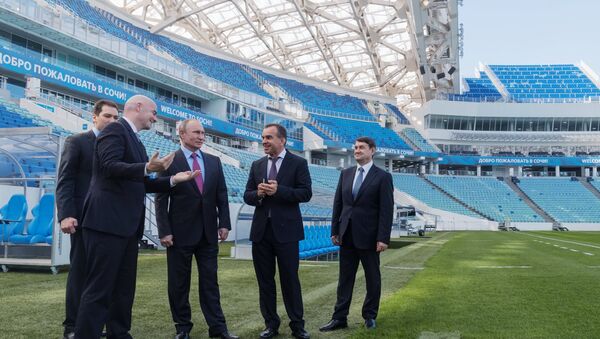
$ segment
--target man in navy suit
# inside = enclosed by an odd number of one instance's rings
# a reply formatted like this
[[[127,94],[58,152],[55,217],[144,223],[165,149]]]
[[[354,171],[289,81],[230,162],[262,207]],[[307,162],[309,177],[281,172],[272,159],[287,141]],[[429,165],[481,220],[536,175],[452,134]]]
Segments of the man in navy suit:
[[[270,338],[278,335],[280,320],[276,308],[275,260],[278,266],[283,298],[293,336],[297,338],[310,338],[309,333],[304,329],[303,306],[300,281],[298,277],[299,261],[299,241],[305,237],[299,203],[308,202],[312,196],[311,179],[306,160],[287,151],[284,146],[287,140],[286,129],[278,124],[267,124],[263,130],[262,135],[263,148],[267,156],[256,161],[252,164],[244,195],[244,202],[255,207],[250,233],[253,261],[259,287],[260,310],[265,321],[266,329],[260,334],[260,338]]]
[[[331,238],[333,243],[340,246],[339,278],[337,292],[337,300],[331,321],[319,329],[324,332],[347,327],[347,321],[358,264],[362,263],[366,282],[367,292],[362,309],[362,315],[367,329],[375,329],[381,291],[381,283],[379,254],[387,249],[390,239],[394,205],[393,196],[393,184],[391,175],[373,164],[373,156],[376,150],[374,139],[367,137],[361,137],[355,140],[354,149],[354,155],[358,166],[353,166],[342,171],[335,194],[332,217],[332,229]]]
[[[172,164],[174,153],[160,159],[157,152],[148,160],[145,148],[138,136],[138,131],[151,128],[156,119],[156,104],[146,96],[135,95],[125,103],[123,118],[109,125],[100,133],[95,144],[93,172],[89,191],[84,203],[82,225],[84,229],[83,236],[86,255],[86,277],[76,324],[75,337],[83,339],[99,338],[104,324],[106,323],[108,338],[130,338],[131,314],[135,292],[138,246],[138,241],[143,235],[145,212],[144,200],[147,192],[167,191],[178,183],[193,179],[200,172],[185,171],[169,177],[153,179],[148,174],[164,171]]]
[[[92,172],[94,143],[100,132],[109,124],[118,119],[118,106],[114,102],[106,100],[99,100],[94,105],[92,115],[93,127],[90,131],[69,136],[65,141],[60,161],[56,191],[57,216],[63,233],[70,234],[70,267],[67,279],[65,309],[66,317],[63,323],[65,339],[73,338],[79,305],[85,277],[85,254],[81,228],[80,224],[84,200],[89,188]]]
[[[161,177],[169,177],[181,171],[199,170],[201,174],[192,181],[177,186],[168,192],[160,193],[156,196],[156,216],[161,244],[167,248],[168,282],[168,292],[170,308],[177,332],[176,339],[188,339],[193,326],[189,301],[192,259],[194,255],[199,273],[199,283],[200,305],[209,329],[209,336],[227,339],[234,339],[238,337],[228,332],[220,301],[220,296],[217,275],[218,240],[225,241],[231,228],[227,190],[222,164],[218,157],[205,153],[200,150],[205,140],[205,130],[198,120],[191,119],[180,122],[178,129],[182,147],[175,152],[174,162],[168,169],[160,174]]]

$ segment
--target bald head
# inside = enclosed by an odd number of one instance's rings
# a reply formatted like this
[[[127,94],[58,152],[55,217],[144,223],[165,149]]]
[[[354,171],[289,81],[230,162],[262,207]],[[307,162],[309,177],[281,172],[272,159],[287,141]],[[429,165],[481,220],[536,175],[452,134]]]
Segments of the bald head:
[[[156,111],[157,107],[153,100],[146,96],[142,95],[135,95],[126,101],[124,108],[123,115],[133,122],[138,130],[146,130],[151,128],[153,123],[156,122]]]

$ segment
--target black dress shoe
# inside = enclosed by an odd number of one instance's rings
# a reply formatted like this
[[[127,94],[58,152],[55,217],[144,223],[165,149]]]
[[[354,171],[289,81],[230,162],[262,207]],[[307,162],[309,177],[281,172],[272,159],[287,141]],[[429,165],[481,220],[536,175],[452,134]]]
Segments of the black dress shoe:
[[[190,336],[188,332],[180,332],[176,334],[175,339],[190,339]]]
[[[260,333],[260,338],[272,338],[278,335],[279,334],[277,329],[271,328],[267,328]]]
[[[368,329],[375,329],[376,327],[376,323],[375,319],[366,319],[365,322],[365,327]]]
[[[211,338],[231,339],[239,339],[239,336],[237,336],[227,331],[222,332],[222,333],[214,335],[210,335]]]
[[[310,339],[310,335],[309,334],[305,329],[301,328],[292,332],[292,336],[298,339]]]
[[[322,332],[333,331],[339,329],[346,328],[348,327],[347,322],[342,320],[333,319],[326,324],[320,327],[319,330]]]

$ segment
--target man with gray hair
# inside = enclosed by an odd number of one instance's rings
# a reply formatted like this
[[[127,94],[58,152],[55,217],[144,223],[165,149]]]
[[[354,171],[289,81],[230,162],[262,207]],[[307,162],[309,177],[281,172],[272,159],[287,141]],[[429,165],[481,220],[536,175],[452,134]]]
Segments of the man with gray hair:
[[[155,153],[149,160],[144,146],[138,137],[138,131],[150,129],[156,118],[156,105],[150,98],[140,95],[135,95],[126,102],[122,118],[106,127],[99,135],[95,143],[92,177],[89,191],[84,203],[82,215],[83,238],[87,265],[85,282],[76,324],[75,338],[90,339],[99,338],[105,323],[109,338],[130,338],[131,316],[135,292],[138,248],[138,241],[143,235],[145,215],[144,199],[147,192],[167,191],[179,183],[193,179],[199,175],[199,171],[182,171],[169,177],[152,179],[149,174],[164,171],[170,167],[174,157],[173,153],[161,158]]]
[[[160,173],[160,177],[169,177],[180,171],[201,171],[195,180],[179,185],[170,191],[157,194],[155,208],[160,240],[163,246],[167,247],[168,283],[168,294],[170,307],[177,334],[175,339],[188,339],[193,326],[189,299],[192,259],[194,255],[198,269],[200,304],[204,316],[209,328],[209,337],[232,339],[238,338],[228,331],[220,302],[220,296],[217,275],[218,240],[225,241],[231,228],[227,190],[222,164],[218,157],[205,153],[200,150],[205,140],[205,130],[197,119],[189,119],[181,122],[178,129],[182,147],[176,151],[172,166]]]

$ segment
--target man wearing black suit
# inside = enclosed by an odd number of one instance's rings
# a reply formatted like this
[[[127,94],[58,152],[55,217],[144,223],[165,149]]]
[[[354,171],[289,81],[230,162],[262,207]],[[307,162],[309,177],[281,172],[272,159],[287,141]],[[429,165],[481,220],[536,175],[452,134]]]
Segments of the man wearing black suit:
[[[304,238],[303,226],[299,203],[309,201],[312,196],[311,179],[306,160],[287,151],[284,147],[287,139],[285,128],[278,124],[269,124],[263,129],[262,140],[264,151],[267,156],[256,161],[252,164],[244,196],[244,201],[255,208],[250,234],[254,267],[259,287],[260,310],[265,321],[266,329],[260,334],[260,338],[270,338],[278,335],[280,321],[276,307],[275,260],[278,266],[283,298],[293,336],[297,338],[310,338],[309,334],[304,328],[302,295],[298,274],[299,264],[299,241]]]
[[[182,172],[170,177],[151,179],[149,173],[165,171],[173,161],[174,153],[159,159],[156,152],[149,161],[145,149],[137,134],[138,130],[149,129],[156,120],[156,104],[146,96],[137,95],[130,98],[125,104],[123,118],[107,126],[98,137],[95,145],[92,178],[89,191],[84,203],[82,225],[84,229],[83,235],[86,257],[86,277],[75,329],[75,337],[81,339],[98,339],[106,323],[108,338],[130,338],[131,314],[135,292],[138,246],[138,241],[143,235],[145,212],[144,202],[146,192],[167,191],[178,183],[193,179],[199,172]]]
[[[230,339],[239,338],[228,332],[220,301],[220,295],[217,277],[218,240],[225,241],[231,228],[227,190],[222,164],[218,157],[199,151],[205,140],[205,131],[199,120],[191,119],[182,121],[178,128],[182,148],[176,151],[173,164],[165,171],[160,174],[161,177],[173,175],[180,171],[199,170],[200,174],[195,180],[179,185],[168,192],[157,194],[155,204],[156,216],[161,244],[167,248],[168,282],[168,292],[170,308],[177,332],[176,339],[188,339],[193,325],[191,321],[191,310],[189,302],[192,256],[195,256],[198,269],[200,302],[201,308],[209,328],[209,336]]]
[[[331,321],[320,328],[320,331],[330,331],[347,327],[347,321],[358,264],[362,263],[366,282],[367,292],[362,309],[362,315],[367,329],[373,329],[377,326],[375,320],[378,312],[381,289],[380,263],[379,258],[380,252],[386,250],[389,245],[394,204],[393,199],[393,184],[391,174],[375,166],[372,159],[376,149],[375,141],[368,137],[361,137],[355,140],[354,149],[354,155],[358,165],[345,169],[341,173],[334,199],[332,219],[332,242],[340,247],[339,278],[337,292],[337,300]]]
[[[96,138],[100,132],[110,123],[118,120],[118,107],[114,102],[106,100],[99,100],[94,105],[92,115],[93,127],[90,131],[69,136],[65,141],[59,168],[56,191],[57,216],[63,233],[70,234],[70,267],[67,279],[65,308],[66,317],[63,323],[65,339],[73,338],[77,316],[77,312],[82,292],[85,275],[85,255],[81,227],[79,227],[85,197],[88,191],[92,174],[93,151]]]

